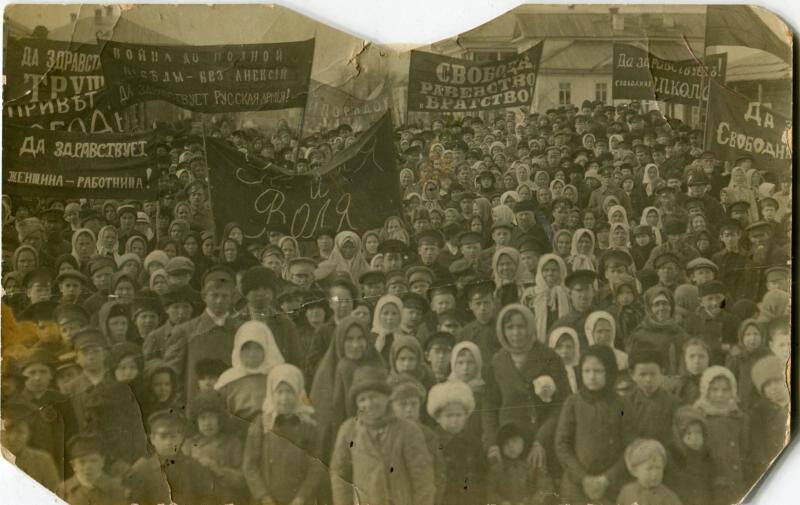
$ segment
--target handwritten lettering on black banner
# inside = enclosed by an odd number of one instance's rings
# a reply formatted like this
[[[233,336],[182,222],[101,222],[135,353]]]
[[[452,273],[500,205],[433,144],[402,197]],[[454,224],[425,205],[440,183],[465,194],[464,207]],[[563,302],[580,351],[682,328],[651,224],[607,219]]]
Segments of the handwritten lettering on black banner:
[[[761,169],[776,171],[789,171],[791,166],[791,122],[784,117],[714,82],[711,88],[706,133],[707,131],[706,147],[717,155],[721,160],[734,161],[739,157],[748,155],[753,157],[755,165]]]
[[[53,130],[76,131],[86,133],[117,133],[126,129],[123,117],[110,109],[106,93],[98,46],[40,39],[21,39],[9,38],[5,62],[6,83],[3,112],[4,122]]]
[[[411,51],[408,96],[408,111],[448,112],[474,111],[527,106],[532,102],[542,51],[542,42],[514,57],[500,62],[477,62],[418,51]]]
[[[149,145],[153,139],[153,133],[121,134],[85,134],[73,132],[55,131],[6,124],[4,132],[3,161],[3,193],[34,196],[48,195],[77,198],[113,198],[156,199],[159,177],[151,163]]]
[[[226,223],[234,221],[242,224],[246,236],[252,238],[265,236],[269,229],[278,228],[299,239],[312,239],[322,227],[331,227],[337,231],[352,230],[362,232],[380,226],[386,218],[401,211],[398,176],[396,171],[391,119],[388,113],[361,135],[354,144],[336,154],[328,164],[309,175],[292,175],[274,166],[247,160],[243,154],[222,140],[211,138],[207,139],[207,153],[210,170],[210,184],[215,223],[220,232]],[[235,206],[230,202],[241,202]]]
[[[200,46],[160,46],[133,44],[106,41],[102,43],[101,59],[112,102],[117,108],[148,100],[163,100],[193,111],[202,112],[232,112],[274,110],[306,106],[314,48],[314,39],[300,42],[236,45]]]
[[[708,80],[707,75],[714,79],[724,82],[727,60],[727,54],[707,55],[705,67],[701,66],[697,60],[691,59],[676,61],[662,59],[641,48],[627,44],[615,43],[613,55],[613,77],[612,94],[614,99],[656,100],[689,105],[699,105],[700,100],[708,100]]]
[[[306,109],[306,126],[310,129],[335,126],[342,122],[346,122],[352,125],[356,123],[370,123],[380,118],[385,112],[391,108],[391,100],[390,85],[385,81],[374,97],[367,99],[363,99],[353,96],[343,90],[312,80],[310,96]]]

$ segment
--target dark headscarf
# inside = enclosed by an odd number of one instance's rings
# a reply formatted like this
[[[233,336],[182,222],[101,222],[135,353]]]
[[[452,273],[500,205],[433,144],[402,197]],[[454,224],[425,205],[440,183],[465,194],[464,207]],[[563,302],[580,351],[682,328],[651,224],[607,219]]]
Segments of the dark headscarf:
[[[604,345],[591,345],[582,352],[578,367],[579,373],[582,373],[583,363],[590,357],[595,357],[600,361],[605,369],[606,379],[603,389],[599,391],[588,391],[581,380],[579,386],[581,395],[585,398],[589,400],[595,399],[599,397],[609,397],[614,395],[616,390],[617,372],[618,368],[613,350],[609,347]]]

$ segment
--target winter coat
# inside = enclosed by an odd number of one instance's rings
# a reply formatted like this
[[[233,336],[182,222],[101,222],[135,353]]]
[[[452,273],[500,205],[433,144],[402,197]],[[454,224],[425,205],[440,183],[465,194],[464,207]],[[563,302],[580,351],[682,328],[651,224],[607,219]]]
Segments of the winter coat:
[[[662,369],[665,374],[673,374],[677,373],[681,345],[689,337],[684,329],[675,323],[656,323],[647,315],[642,322],[630,336],[630,340],[626,344],[626,351],[629,355],[638,349],[644,347],[655,350],[661,354],[662,360]]]
[[[52,492],[56,492],[60,482],[59,471],[51,456],[48,452],[30,447],[26,447],[15,456],[14,464],[24,473]]]
[[[723,344],[731,347],[737,344],[737,334],[740,321],[735,316],[723,309],[717,316],[710,316],[707,311],[701,309],[698,313],[700,320],[700,325],[695,334],[704,340],[710,351],[709,365],[723,365],[725,361],[725,354],[722,348]]]
[[[211,438],[198,434],[186,440],[182,448],[183,452],[214,473],[218,483],[217,494],[228,502],[236,503],[245,502],[248,494],[242,468],[242,455],[243,449],[241,440],[232,434],[220,432],[219,434]]]
[[[635,481],[627,484],[623,487],[617,499],[618,505],[634,505],[638,504],[655,505],[683,505],[678,495],[662,484],[652,488],[645,488]]]
[[[379,427],[370,428],[356,418],[349,419],[341,426],[336,441],[330,466],[331,483],[333,492],[333,505],[350,505],[357,503],[404,505],[434,505],[435,483],[433,457],[428,450],[422,429],[414,422],[388,416]],[[378,431],[378,438],[373,433],[374,429]]]
[[[623,433],[627,445],[636,438],[656,439],[665,446],[669,445],[672,439],[672,425],[674,412],[678,406],[678,399],[660,387],[653,395],[648,397],[637,386],[630,395],[623,399]]]
[[[772,462],[778,455],[787,443],[789,411],[788,406],[779,406],[763,397],[759,397],[752,405],[750,413],[754,421],[750,425],[750,462],[749,466],[750,480],[754,482],[762,476]]]
[[[319,485],[326,474],[326,469],[318,458],[318,437],[316,431],[317,426],[296,416],[276,417],[274,427],[265,434],[263,421],[260,415],[249,427],[244,453],[242,469],[250,492],[254,499],[260,500],[268,496],[278,505],[287,504],[297,497],[304,503],[313,503],[316,498]]]
[[[148,456],[137,461],[129,470],[123,480],[124,485],[131,491],[130,502],[142,505],[157,505],[163,503],[176,503],[180,505],[215,505],[224,503],[224,497],[218,495],[218,487],[213,474],[193,458],[178,452],[166,462],[162,463],[156,455]]]
[[[447,432],[437,426],[436,432],[439,439],[439,449],[444,460],[447,478],[442,503],[444,505],[484,505],[486,501],[486,483],[487,469],[483,451],[480,445],[476,444],[464,431],[456,435]]]
[[[65,454],[66,441],[76,434],[78,429],[72,405],[68,398],[56,391],[48,390],[37,399],[29,390],[25,389],[20,396],[22,401],[36,407],[35,415],[29,423],[30,429],[30,446],[34,449],[39,449],[49,454],[58,471],[58,475],[63,478],[63,469],[66,463]]]
[[[129,491],[116,480],[104,474],[94,483],[92,488],[85,487],[74,476],[60,484],[57,491],[58,496],[71,505],[129,505],[132,499],[128,498]]]
[[[706,441],[714,465],[713,486],[713,493],[714,503],[724,505],[739,502],[750,485],[746,480],[745,464],[748,460],[750,439],[749,418],[745,413],[738,411],[730,415],[706,415],[708,437]]]

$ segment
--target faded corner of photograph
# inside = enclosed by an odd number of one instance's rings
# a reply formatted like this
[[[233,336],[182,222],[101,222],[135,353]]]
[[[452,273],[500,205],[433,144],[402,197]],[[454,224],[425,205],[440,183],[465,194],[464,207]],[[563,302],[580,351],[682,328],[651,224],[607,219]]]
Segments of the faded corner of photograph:
[[[792,221],[793,33],[771,10],[744,5],[522,5],[466,32],[413,49],[376,44],[276,5],[138,5],[16,4],[4,9],[2,141],[2,369],[0,446],[4,458],[63,501],[77,505],[589,505],[728,505],[741,502],[787,444],[791,405]]]

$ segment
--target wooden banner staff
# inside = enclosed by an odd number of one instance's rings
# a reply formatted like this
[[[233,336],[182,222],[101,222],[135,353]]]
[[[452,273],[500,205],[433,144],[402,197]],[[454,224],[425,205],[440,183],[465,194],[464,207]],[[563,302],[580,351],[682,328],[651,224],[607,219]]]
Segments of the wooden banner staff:
[[[211,169],[208,162],[206,139],[206,130],[205,126],[204,115],[201,113],[201,130],[203,150],[203,155],[206,171],[208,174]],[[211,216],[215,224],[217,222],[214,218],[215,214],[213,208],[213,204],[211,196],[212,189],[211,186],[211,178],[207,176],[207,191],[206,198]],[[214,242],[217,243],[217,238],[216,226],[212,226],[212,235],[214,238]]]

